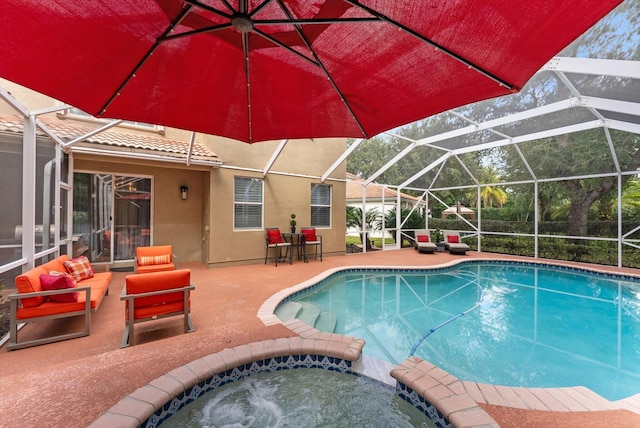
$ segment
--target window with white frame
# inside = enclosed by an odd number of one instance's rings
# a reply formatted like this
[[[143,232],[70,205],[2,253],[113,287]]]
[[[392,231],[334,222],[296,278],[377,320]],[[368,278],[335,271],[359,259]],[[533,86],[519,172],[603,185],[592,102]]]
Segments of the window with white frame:
[[[331,186],[327,185],[311,183],[311,227],[331,227]]]
[[[262,219],[263,207],[263,180],[258,178],[234,177],[234,229],[261,229],[263,223]]]
[[[103,122],[107,123],[109,120],[100,119],[93,116],[77,108],[73,107],[63,111],[62,114],[70,117],[98,122]],[[163,132],[164,128],[163,126],[146,123],[142,122],[128,121],[123,121],[119,126],[137,129],[143,129],[149,131]]]

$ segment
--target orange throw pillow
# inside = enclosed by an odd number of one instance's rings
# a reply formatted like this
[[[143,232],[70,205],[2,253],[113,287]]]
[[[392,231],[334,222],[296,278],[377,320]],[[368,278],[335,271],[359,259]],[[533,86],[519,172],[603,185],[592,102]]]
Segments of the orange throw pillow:
[[[83,281],[81,280],[92,278],[94,275],[94,271],[88,259],[84,256],[80,256],[80,257],[73,259],[65,261],[64,265],[66,269],[74,278],[78,282]]]
[[[139,266],[156,265],[163,264],[167,264],[171,263],[171,254],[164,254],[166,255],[150,256],[143,256],[139,257],[137,262]]]

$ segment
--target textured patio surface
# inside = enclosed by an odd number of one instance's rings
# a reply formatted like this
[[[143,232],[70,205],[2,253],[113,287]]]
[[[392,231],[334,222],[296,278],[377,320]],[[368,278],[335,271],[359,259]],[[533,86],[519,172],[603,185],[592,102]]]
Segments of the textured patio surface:
[[[181,263],[178,268],[190,268],[196,289],[192,296],[192,316],[197,332],[182,335],[182,321],[177,317],[136,325],[138,345],[121,350],[120,345],[124,324],[124,308],[119,296],[127,273],[115,272],[109,294],[93,317],[91,336],[10,352],[0,348],[0,426],[23,427],[37,426],[56,427],[84,427],[94,421],[122,398],[156,378],[191,361],[230,347],[266,339],[293,336],[293,332],[281,325],[265,326],[257,317],[258,310],[265,300],[278,291],[314,277],[327,269],[344,266],[408,266],[437,265],[461,258],[492,257],[488,254],[469,253],[465,256],[453,256],[443,253],[419,254],[413,248],[325,258],[323,262],[312,260],[308,263],[255,265],[209,269],[199,263]],[[476,399],[500,425],[506,427],[569,426],[593,427],[612,426],[640,426],[640,399],[636,398],[616,403],[601,402],[590,397],[585,399],[588,404],[578,404],[559,396],[547,402],[535,397],[530,401],[509,399],[509,390],[492,390],[482,387]],[[73,319],[26,326],[19,334],[24,338],[39,336],[47,329],[55,330],[79,328],[81,319]],[[639,271],[626,269],[628,273],[639,275]]]

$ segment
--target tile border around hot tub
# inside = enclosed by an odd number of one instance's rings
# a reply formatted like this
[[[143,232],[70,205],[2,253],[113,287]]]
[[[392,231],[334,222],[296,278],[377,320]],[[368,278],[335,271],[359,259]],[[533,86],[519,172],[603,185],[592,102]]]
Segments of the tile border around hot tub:
[[[94,428],[129,427],[154,427],[163,420],[204,393],[214,388],[256,373],[302,367],[317,367],[349,373],[362,374],[356,366],[361,360],[364,340],[346,336],[321,332],[296,319],[284,325],[301,336],[261,341],[226,349],[193,361],[156,379],[125,397],[89,426]],[[396,390],[399,395],[430,417],[439,427],[448,428],[455,426],[497,426],[491,417],[474,401],[471,407],[466,392],[460,394],[442,383],[443,378],[437,380],[435,389],[427,388],[427,394],[420,390],[426,366],[417,358],[410,358],[401,365],[394,368],[391,374],[397,381]],[[429,372],[430,376],[439,374],[438,370]],[[437,405],[429,399],[440,401]]]

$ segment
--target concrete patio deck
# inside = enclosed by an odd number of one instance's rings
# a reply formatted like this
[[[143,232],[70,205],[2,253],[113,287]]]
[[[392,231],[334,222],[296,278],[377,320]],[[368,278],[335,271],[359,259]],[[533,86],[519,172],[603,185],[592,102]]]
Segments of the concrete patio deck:
[[[119,297],[127,272],[115,272],[109,294],[93,317],[91,336],[10,352],[0,348],[0,426],[23,427],[37,426],[56,427],[86,427],[124,397],[155,379],[194,360],[228,348],[267,339],[293,337],[297,334],[282,325],[265,326],[257,315],[262,304],[276,292],[314,277],[327,269],[346,266],[414,266],[437,265],[461,258],[470,259],[481,257],[509,258],[504,256],[470,252],[465,256],[452,256],[446,253],[420,254],[411,248],[324,258],[323,262],[312,260],[308,263],[254,265],[208,269],[201,263],[179,263],[178,268],[190,268],[196,289],[192,295],[192,316],[196,329],[194,333],[182,334],[182,319],[172,318],[141,324],[137,328],[138,345],[121,350],[120,343],[124,326],[124,309]],[[531,393],[523,388],[498,388],[466,382],[467,391],[502,427],[566,426],[597,427],[605,426],[640,427],[640,395],[614,403],[599,400],[586,392],[581,398],[571,392]],[[71,319],[26,326],[19,334],[25,338],[41,335],[47,329],[74,329],[82,320]],[[602,270],[640,275],[640,271],[597,266]]]

